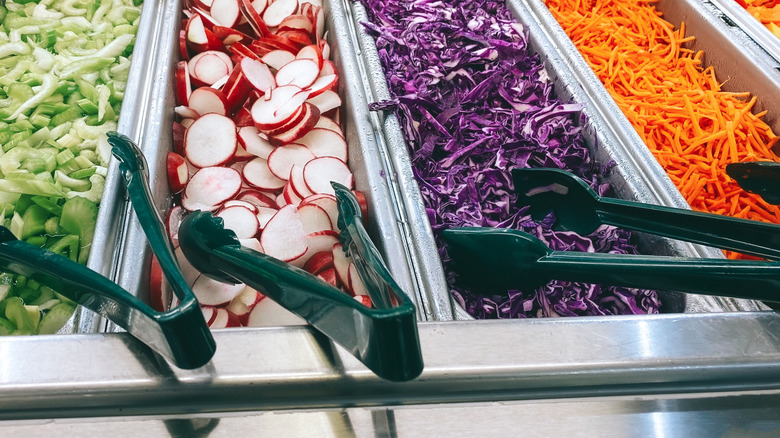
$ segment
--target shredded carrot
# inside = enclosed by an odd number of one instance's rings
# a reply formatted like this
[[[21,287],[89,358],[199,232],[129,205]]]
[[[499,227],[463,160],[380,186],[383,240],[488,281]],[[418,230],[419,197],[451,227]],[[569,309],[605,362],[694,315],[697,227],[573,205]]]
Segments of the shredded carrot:
[[[676,30],[653,5],[658,0],[583,0],[576,2],[565,0],[546,0],[547,6],[575,44],[659,162],[694,210],[723,214],[780,224],[779,209],[742,190],[725,172],[726,165],[733,162],[765,160],[780,161],[770,149],[779,139],[761,118],[766,112],[753,113],[757,100],[748,93],[724,91],[716,78],[715,68],[702,66],[703,54],[686,48],[684,44],[693,40],[693,36],[685,36],[685,22]],[[727,251],[729,258],[745,258],[738,254]]]

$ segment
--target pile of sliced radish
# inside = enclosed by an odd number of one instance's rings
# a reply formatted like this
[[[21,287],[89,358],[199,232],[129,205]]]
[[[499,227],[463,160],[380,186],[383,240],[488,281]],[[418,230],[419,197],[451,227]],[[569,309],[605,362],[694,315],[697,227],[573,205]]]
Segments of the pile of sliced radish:
[[[167,158],[169,185],[173,193],[180,193],[181,203],[170,211],[167,223],[172,242],[178,247],[178,225],[187,212],[197,210],[212,211],[246,246],[304,269],[369,306],[370,301],[353,265],[338,241],[336,198],[330,183],[334,181],[353,188],[353,176],[347,164],[347,145],[340,123],[341,99],[337,93],[338,76],[324,32],[324,16],[320,0],[196,0],[185,10],[179,41],[181,60],[176,64],[175,75],[178,121],[173,126],[174,150]],[[180,262],[211,328],[299,324],[304,322],[248,286],[222,284],[200,274],[188,264],[177,247]],[[153,306],[161,310],[176,304],[154,260],[150,283]],[[365,216],[365,198],[356,192]]]

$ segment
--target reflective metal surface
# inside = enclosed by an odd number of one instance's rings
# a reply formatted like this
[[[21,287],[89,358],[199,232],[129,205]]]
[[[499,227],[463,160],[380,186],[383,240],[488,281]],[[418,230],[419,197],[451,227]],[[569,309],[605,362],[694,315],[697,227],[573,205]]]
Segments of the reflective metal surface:
[[[604,163],[613,159],[617,164],[609,179],[619,198],[683,208],[689,207],[628,121],[622,114],[590,68],[540,0],[528,7],[528,2],[508,0],[507,5],[519,22],[528,28],[530,50],[541,54],[558,99],[580,103],[584,106],[583,113],[589,117],[584,133],[596,161]],[[404,194],[399,209],[405,213],[412,238],[410,242],[412,259],[424,292],[421,301],[432,320],[471,319],[451,298],[423,202],[412,170],[411,161],[395,114],[387,114],[384,119],[383,130],[398,185]],[[352,4],[352,29],[357,33],[367,82],[367,95],[377,101],[388,99],[390,95],[373,39],[365,32],[359,22],[367,21],[365,9],[358,1]],[[684,308],[672,306],[673,311],[702,312],[767,309],[762,304],[751,301],[686,294],[682,299],[679,294],[661,292],[661,300],[669,303],[684,301]],[[642,250],[650,254],[697,256],[724,258],[720,250],[638,233]]]
[[[764,390],[780,390],[780,315],[741,313],[532,320],[420,323],[420,337],[426,368],[418,379],[404,383],[383,382],[344,351],[302,327],[214,331],[218,349],[211,363],[200,369],[186,371],[170,366],[128,334],[107,334],[0,338],[0,420],[127,415],[178,415],[211,412],[333,408],[639,395]]]
[[[65,438],[110,436],[114,438],[137,437],[192,437],[283,436],[290,438],[329,437],[389,437],[464,436],[497,437],[517,436],[546,438],[551,437],[653,438],[666,437],[707,438],[768,438],[780,435],[780,394],[776,390],[756,393],[715,395],[709,394],[598,398],[520,402],[480,403],[364,408],[351,408],[340,410],[230,413],[194,415],[23,421],[0,422],[2,436],[31,438],[55,436]]]
[[[339,92],[343,100],[341,116],[349,149],[350,167],[354,174],[356,188],[364,192],[369,205],[368,230],[398,284],[417,303],[419,294],[410,269],[405,244],[406,239],[399,229],[399,219],[389,188],[389,174],[382,160],[376,138],[376,133],[367,111],[367,102],[356,64],[354,43],[346,31],[344,9],[338,0],[324,5],[327,16],[326,27],[329,31],[328,39],[331,45],[331,56],[340,73]],[[175,105],[173,68],[178,56],[178,39],[182,2],[178,0],[166,0],[160,3],[152,39],[154,46],[149,48],[155,55],[147,60],[147,82],[142,85],[146,113],[143,120],[137,120],[132,127],[149,163],[150,185],[157,209],[167,211],[171,203],[167,182],[165,156],[172,148],[171,126],[174,119],[173,109]],[[121,247],[122,253],[118,262],[118,284],[141,298],[147,299],[149,253],[144,235],[136,216],[131,214]]]
[[[147,122],[150,109],[147,91],[155,79],[155,75],[150,73],[149,65],[154,65],[156,51],[159,44],[159,36],[157,32],[165,15],[165,3],[148,1],[143,5],[134,46],[127,85],[122,104],[117,130],[137,140]],[[110,279],[114,278],[116,264],[119,257],[122,236],[128,211],[124,188],[118,170],[118,163],[111,159],[99,210],[92,247],[87,266],[91,269]],[[82,307],[78,307],[74,315],[58,333],[94,333],[105,329],[106,319]]]

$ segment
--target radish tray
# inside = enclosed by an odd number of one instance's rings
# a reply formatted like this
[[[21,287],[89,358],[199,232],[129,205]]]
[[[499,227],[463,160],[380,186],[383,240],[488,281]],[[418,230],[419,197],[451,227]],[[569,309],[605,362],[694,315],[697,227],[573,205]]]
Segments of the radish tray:
[[[316,30],[309,34],[313,44],[299,45],[296,55],[280,53],[278,47],[262,52],[264,38],[245,39],[261,57],[225,49],[225,40],[243,46],[226,30],[216,27],[223,41],[211,41],[217,21],[202,2],[191,6],[182,14],[182,3],[169,0],[164,6],[166,15],[161,26],[159,59],[149,67],[156,73],[147,95],[152,111],[150,121],[140,126],[139,144],[149,161],[150,184],[156,205],[173,229],[180,216],[188,210],[208,210],[222,217],[246,244],[298,266],[317,271],[316,264],[332,264],[320,252],[329,252],[337,240],[332,218],[326,213],[333,208],[328,191],[331,178],[364,194],[367,210],[367,228],[398,284],[417,303],[417,292],[408,261],[402,223],[383,160],[384,152],[377,143],[372,125],[365,115],[367,104],[358,73],[354,47],[346,31],[344,13],[340,4],[324,2],[320,20],[322,38],[317,43]],[[252,325],[274,326],[301,323],[255,291],[238,286],[220,285],[188,268],[182,257],[180,261],[203,305],[204,314],[213,328]],[[125,234],[124,251],[118,266],[120,284],[159,308],[169,303],[157,268],[135,217],[131,218]],[[322,279],[342,284],[349,293],[361,288],[336,256],[335,269],[321,269]],[[287,13],[294,28],[300,15],[318,17],[314,3],[295,3],[294,13]],[[249,323],[250,311],[265,300],[262,316]],[[217,14],[224,23],[242,20],[232,15],[225,19],[226,3]],[[266,233],[267,238],[256,230],[268,227],[276,230]],[[274,215],[289,217],[293,222],[273,219]],[[252,33],[246,24],[237,28]]]

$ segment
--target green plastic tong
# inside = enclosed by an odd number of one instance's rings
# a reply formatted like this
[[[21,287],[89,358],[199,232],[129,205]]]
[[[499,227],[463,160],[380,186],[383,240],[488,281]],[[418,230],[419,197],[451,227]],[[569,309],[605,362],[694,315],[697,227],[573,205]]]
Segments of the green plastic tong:
[[[165,273],[181,301],[180,305],[168,312],[157,312],[113,282],[80,264],[39,247],[17,240],[8,228],[0,227],[0,269],[29,277],[55,290],[77,303],[111,320],[180,368],[191,369],[206,365],[215,352],[215,344],[196,299],[183,280],[179,281],[177,277],[181,277],[173,259],[167,258],[165,248],[160,249],[160,244],[167,245],[168,252],[172,255],[167,237],[163,238],[147,229],[151,221],[141,220],[151,240],[157,240],[155,251],[162,263],[168,263]],[[148,184],[140,177],[145,171],[145,162],[137,149],[123,147],[129,139],[115,135],[109,135],[109,140],[121,162],[120,169],[126,180],[136,211],[141,219],[156,213],[150,204],[139,202],[137,190],[148,190]]]
[[[465,284],[502,289],[517,287],[536,288],[553,279],[665,290],[780,302],[780,295],[775,291],[780,287],[779,262],[774,262],[584,253],[571,251],[553,251],[537,238],[517,230],[485,228],[457,228],[444,231],[444,237],[457,264],[460,278]],[[603,224],[608,224],[769,258],[780,258],[780,226],[679,209],[599,197],[586,183],[568,172],[555,169],[515,169],[513,175],[519,203],[529,205],[532,216],[537,220],[554,210],[558,226],[582,234],[589,234]]]
[[[780,204],[780,163],[755,161],[756,162],[749,162],[731,163],[726,166],[726,171],[729,176],[735,179],[739,186],[744,190],[750,193],[758,194],[768,203],[777,205]]]
[[[185,217],[179,229],[179,242],[186,257],[195,268],[217,280],[231,283],[242,282],[260,291],[287,309],[304,319],[316,329],[343,347],[380,377],[392,381],[408,381],[418,376],[423,368],[415,315],[414,305],[392,278],[363,226],[359,205],[353,194],[343,186],[333,183],[338,201],[340,237],[346,253],[352,257],[361,278],[365,284],[375,308],[366,307],[341,291],[303,270],[248,248],[242,247],[232,231],[224,229],[222,220],[204,212],[194,212]]]

